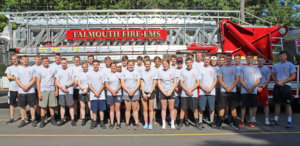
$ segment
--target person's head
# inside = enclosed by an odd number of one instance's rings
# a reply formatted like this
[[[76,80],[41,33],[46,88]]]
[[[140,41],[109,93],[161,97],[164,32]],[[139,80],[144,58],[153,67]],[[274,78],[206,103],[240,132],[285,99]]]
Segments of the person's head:
[[[106,58],[105,56],[104,62],[107,68],[109,68],[112,62],[111,63],[111,59],[108,55]]]
[[[265,57],[263,55],[259,55],[257,58],[258,66],[261,67],[265,64]]]
[[[137,65],[140,66],[142,65],[143,61],[143,57],[142,56],[138,56],[137,59]]]
[[[117,72],[122,72],[122,63],[118,63],[117,66]]]
[[[228,54],[225,55],[225,60],[224,64],[227,66],[230,66],[232,62],[232,55],[228,53]]]
[[[75,66],[80,66],[80,57],[78,56],[74,56],[74,58],[73,58]]]
[[[36,55],[34,58],[35,65],[39,66],[40,64],[41,66],[41,59],[40,55]]]
[[[115,73],[116,71],[117,73],[117,62],[112,62],[110,65],[111,72]]]
[[[122,62],[122,66],[125,67],[127,66],[128,58],[128,57],[129,56],[126,55],[122,56],[122,60],[121,58]]]
[[[172,55],[171,58],[171,63],[174,67],[176,65],[176,61],[177,57],[176,55]]]
[[[281,50],[279,53],[279,57],[280,61],[284,63],[285,62],[287,61],[287,52],[285,50]]]
[[[190,59],[194,60],[194,54],[192,53],[188,53],[186,56],[186,58],[192,58]]]
[[[23,55],[25,56],[21,56],[21,62],[23,66],[28,66],[29,58],[27,55]]]
[[[239,54],[235,54],[234,57],[234,61],[235,65],[239,66],[241,62],[241,55]]]
[[[246,55],[246,61],[248,65],[252,65],[254,60],[254,54],[252,52],[248,52]]]
[[[217,66],[218,65],[217,56],[213,55],[210,57],[211,62],[210,60],[211,64],[211,66]]]
[[[144,61],[149,60],[150,60],[150,58],[147,54],[147,56],[144,56]]]
[[[151,61],[149,60],[145,60],[144,63],[144,65],[147,71],[150,70],[151,66]]]
[[[177,68],[180,69],[182,68],[183,64],[183,58],[182,57],[178,57],[176,61]]]
[[[129,71],[133,71],[134,70],[134,66],[135,64],[133,60],[129,60],[127,63],[127,68]]]
[[[170,66],[170,62],[169,59],[163,59],[162,62],[163,68],[164,70],[168,70]]]
[[[193,65],[193,61],[192,58],[186,58],[185,62],[188,70],[192,69]]]
[[[67,67],[68,62],[66,58],[62,58],[61,61],[61,65],[63,69],[66,69]]]
[[[225,57],[226,56],[222,55],[220,56],[219,57],[218,64],[219,66],[223,66],[223,65],[225,61]]]
[[[161,63],[161,58],[158,56],[157,55],[154,59],[155,67],[160,67]]]
[[[201,62],[203,57],[203,56],[202,52],[196,52],[196,60],[197,62]]]
[[[94,71],[97,72],[99,71],[100,61],[98,60],[93,60],[92,64],[93,66]]]
[[[83,72],[88,72],[88,68],[89,70],[88,66],[88,62],[83,62],[82,65]]]
[[[59,53],[55,53],[55,62],[56,64],[60,64],[61,62],[61,54]]]
[[[91,66],[93,63],[94,59],[94,55],[89,55],[88,58],[88,62]]]
[[[18,56],[15,54],[11,56],[11,61],[13,65],[18,65],[18,60],[19,62]]]
[[[47,56],[43,56],[42,59],[42,65],[47,68],[49,65],[49,60]]]
[[[206,54],[204,57],[204,66],[209,66],[210,65],[211,57],[209,54]]]

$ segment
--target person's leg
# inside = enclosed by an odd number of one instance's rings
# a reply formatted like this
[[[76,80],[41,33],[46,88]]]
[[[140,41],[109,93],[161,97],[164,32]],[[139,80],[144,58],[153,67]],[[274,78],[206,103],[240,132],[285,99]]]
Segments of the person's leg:
[[[110,124],[114,124],[114,118],[115,114],[114,116],[115,105],[113,104],[111,104],[109,105],[110,109]]]
[[[34,105],[30,106],[30,107],[31,121],[34,122],[35,118],[35,105]]]
[[[60,114],[61,120],[64,120],[65,112],[65,105],[61,105],[60,108]]]
[[[287,116],[291,118],[292,116],[292,112],[291,105],[289,104],[284,105],[286,106],[286,112]],[[288,121],[291,122],[291,120]]]
[[[170,114],[171,120],[171,128],[174,129],[175,129],[175,120],[176,118],[174,114],[174,107],[175,99],[169,99],[168,102]]]
[[[22,107],[20,107],[20,110],[21,120],[24,121],[26,117],[26,106]]]
[[[244,107],[241,107],[241,121],[243,124],[244,120],[246,111],[246,107],[242,106]]]
[[[116,116],[117,124],[120,124],[121,115],[120,110],[121,103],[115,103],[115,108]]]
[[[149,99],[149,125],[153,126],[152,125],[152,124],[154,117],[154,99]]]
[[[86,105],[85,107],[85,102],[81,101],[80,102],[80,117],[83,121],[85,118],[85,111]]]
[[[138,125],[138,116],[139,102],[138,100],[130,102],[132,103],[133,117],[136,125],[137,123]]]
[[[69,113],[72,121],[73,119],[74,121],[74,106],[72,105],[70,106],[69,107]]]
[[[143,114],[145,126],[144,128],[148,128],[148,104],[147,99],[142,98],[141,101],[142,102]]]
[[[161,112],[162,124],[162,128],[165,128],[166,124],[166,116],[167,104],[167,100],[163,99],[161,99]]]
[[[131,107],[131,101],[129,101],[125,100],[125,120],[126,124],[129,124],[130,117]]]
[[[203,120],[203,114],[206,108],[208,98],[206,98],[208,97],[204,95],[200,95],[199,98],[198,103],[199,101],[199,122],[202,123],[204,122],[202,122]]]
[[[279,117],[281,108],[281,104],[277,103],[275,105],[275,113],[274,120],[278,122]]]
[[[9,105],[10,109],[10,118],[13,119],[14,119],[14,114],[15,106],[11,104]]]

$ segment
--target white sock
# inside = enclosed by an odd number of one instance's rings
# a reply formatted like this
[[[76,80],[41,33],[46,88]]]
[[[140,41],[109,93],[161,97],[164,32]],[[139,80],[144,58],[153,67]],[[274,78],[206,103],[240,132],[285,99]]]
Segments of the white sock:
[[[274,120],[277,121],[278,121],[279,117],[280,116],[274,116]]]
[[[227,119],[228,117],[228,115],[226,115],[225,114],[224,119]]]
[[[267,117],[266,116],[265,121],[269,121],[269,118]]]
[[[214,120],[214,116],[210,115],[210,122],[211,124]]]
[[[203,117],[201,116],[199,116],[199,123],[203,123],[202,122]]]
[[[171,120],[171,125],[174,125],[174,120]]]
[[[167,121],[163,120],[162,121],[162,125],[165,125],[165,122]]]
[[[288,122],[292,122],[292,117],[290,115],[288,118]]]

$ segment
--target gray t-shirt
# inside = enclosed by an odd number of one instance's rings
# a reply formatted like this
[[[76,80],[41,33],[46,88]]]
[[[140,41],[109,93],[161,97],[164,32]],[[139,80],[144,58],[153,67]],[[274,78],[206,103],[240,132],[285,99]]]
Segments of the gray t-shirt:
[[[216,68],[211,66],[206,66],[208,67],[203,66],[201,69],[199,74],[200,78],[200,82],[203,86],[204,87],[210,87],[212,86],[214,81],[217,77],[217,72]],[[211,92],[206,92],[202,89],[200,87],[200,91],[199,95],[214,95],[216,94],[215,90],[215,86]]]
[[[116,90],[121,83],[120,81],[121,75],[122,74],[118,72],[112,73],[114,72],[108,72],[107,77],[106,75],[106,80],[104,81],[108,82],[108,84],[112,90]],[[116,95],[122,95],[121,89],[119,90],[118,91]],[[112,96],[112,94],[108,89],[107,91],[107,95]]]
[[[75,75],[73,69],[68,67],[69,68],[64,69],[62,68],[58,69],[56,74],[55,75],[56,78],[60,80],[59,81],[60,85],[64,86],[71,82],[73,77],[74,79],[75,77]],[[73,89],[74,89],[73,85],[67,88],[69,92],[68,94],[73,94]],[[67,94],[60,89],[59,90],[59,95],[64,95]]]
[[[172,69],[164,70],[164,69],[158,72],[158,79],[161,80],[161,84],[163,89],[164,89],[165,92],[170,92],[170,91],[172,88],[174,81],[174,80],[176,77],[175,78],[175,74]]]
[[[292,73],[295,73],[296,72],[296,68],[295,67],[291,62],[288,61],[284,63],[280,62],[276,63],[273,67],[272,69],[272,73],[275,73],[276,77],[276,78],[278,81],[282,81],[290,77]],[[291,81],[286,83],[284,84],[287,85],[291,86]]]
[[[106,73],[107,74],[109,74],[111,71],[111,69],[106,67],[105,65],[104,67],[100,67],[100,70]]]
[[[71,67],[74,73],[75,79],[77,82],[77,77],[83,70],[81,66],[79,65],[80,66],[75,66],[75,65]],[[77,89],[79,89],[78,85],[76,88]]]
[[[262,77],[259,69],[257,66],[244,66],[241,70],[240,74],[243,79],[245,83],[248,87],[249,88],[253,87],[256,81]],[[241,88],[241,93],[244,94],[248,94],[247,89],[246,91],[246,87],[245,89],[243,85]],[[252,92],[252,94],[257,94],[257,86]]]
[[[100,71],[94,72],[96,71],[89,71],[88,74],[88,84],[92,86],[95,90],[96,91],[98,91],[103,84],[104,86],[106,76],[105,73],[99,70]],[[90,89],[90,100],[105,100],[105,92],[103,89],[102,92],[100,93],[100,97],[98,98],[95,96],[94,91],[93,93]]]
[[[47,68],[43,66],[38,69],[36,73],[38,78],[40,78],[40,88],[41,92],[48,91],[55,91],[55,87],[54,78],[56,73],[56,69],[52,67],[48,66],[50,67]]]
[[[196,60],[193,64],[193,68],[197,70],[199,73],[201,69],[204,65],[204,62],[200,61],[202,62],[197,62]]]
[[[121,79],[123,79],[126,87],[131,91],[135,88],[137,84],[137,80],[141,78],[141,77],[137,70],[130,71],[128,70],[124,70],[126,71],[122,72]],[[139,90],[136,90],[136,93],[135,91],[134,96],[139,96]],[[128,96],[128,94],[124,89],[123,92],[124,90],[123,94],[124,96]]]
[[[227,86],[232,86],[235,81],[235,78],[238,76],[240,76],[240,72],[239,71],[235,65],[228,66],[228,67],[224,65],[225,66],[222,66],[219,70],[218,76],[221,77],[222,77],[223,81],[226,85]],[[222,85],[221,88],[221,92],[226,92],[225,88]],[[231,92],[236,92],[236,87],[234,87]]]
[[[145,69],[145,67],[143,63],[141,66],[138,66],[136,63],[135,66],[135,70],[136,70],[141,74]]]
[[[16,76],[23,85],[27,85],[32,81],[35,76],[36,78],[36,74],[35,71],[32,66],[26,66],[28,67],[20,66],[19,66],[17,71]],[[20,86],[18,89],[18,93],[21,94],[35,93],[35,90],[33,86],[32,86],[26,91],[24,91]]]
[[[196,84],[197,80],[201,79],[200,78],[199,74],[197,70],[192,68],[193,69],[189,70],[186,68],[184,68],[181,72],[179,78],[179,80],[184,82],[184,84],[186,87],[186,88],[190,89]],[[181,96],[182,98],[186,97],[190,97],[191,96],[187,95],[186,91],[182,90],[181,92]],[[192,91],[193,93],[192,97],[196,97],[198,96],[197,92],[197,88]]]
[[[36,66],[38,65],[34,65],[32,66],[35,71],[36,74],[38,71],[42,66],[43,65]],[[37,87],[36,82],[34,85],[35,90]]]
[[[82,72],[84,71],[80,72],[76,77],[76,79],[79,83],[80,81],[81,86],[85,89],[88,89],[88,72]],[[81,89],[79,89],[79,93],[82,94],[83,90]]]
[[[181,87],[180,86],[179,78],[183,69],[184,68],[179,69],[177,68],[175,69],[174,70],[175,76],[177,79],[177,87]],[[179,93],[175,91],[174,94],[175,92],[175,96],[181,96],[181,92],[179,92]]]
[[[240,74],[242,68],[246,65],[242,65],[242,63],[240,66],[236,66]],[[242,86],[240,82],[241,81],[238,81],[237,86],[237,87],[241,87]]]
[[[10,74],[12,76],[16,76],[18,69],[20,66],[21,65],[16,66],[12,65],[8,67],[5,71],[6,74]],[[9,80],[9,91],[18,91],[19,86],[18,85],[15,80]]]
[[[153,84],[153,80],[157,79],[157,75],[155,71],[151,69],[148,71],[144,70],[143,72],[142,70],[141,77],[142,78],[144,85],[144,92],[150,92],[151,89]]]
[[[50,67],[52,67],[56,69],[56,73],[57,71],[57,70],[62,68],[61,65],[62,64],[58,64],[54,62],[55,63],[50,64]]]
[[[266,82],[267,78],[271,76],[271,71],[269,67],[267,66],[264,66],[260,67],[262,68],[258,67],[262,76],[260,79],[260,83],[259,86],[261,86]]]

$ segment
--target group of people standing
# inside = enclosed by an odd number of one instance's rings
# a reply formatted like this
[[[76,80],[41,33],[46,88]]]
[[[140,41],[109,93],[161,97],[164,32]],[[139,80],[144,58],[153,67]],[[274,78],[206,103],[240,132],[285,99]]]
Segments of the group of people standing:
[[[77,119],[82,119],[81,125],[85,126],[89,118],[91,119],[90,129],[96,128],[99,122],[101,128],[105,129],[105,115],[109,115],[109,128],[121,128],[121,116],[124,111],[125,118],[125,128],[130,129],[131,122],[134,129],[139,129],[139,115],[143,120],[143,129],[153,129],[153,122],[159,120],[162,129],[166,130],[170,116],[170,129],[179,129],[189,125],[189,115],[193,115],[190,119],[197,129],[204,129],[204,119],[207,110],[208,124],[213,128],[222,128],[222,123],[229,121],[234,129],[246,126],[255,127],[255,117],[258,103],[264,106],[265,118],[265,124],[273,126],[279,125],[280,104],[285,102],[288,119],[287,128],[292,128],[292,113],[291,106],[292,100],[291,81],[295,79],[296,70],[294,65],[287,61],[287,55],[285,51],[279,53],[280,62],[276,63],[271,70],[265,64],[264,56],[257,56],[257,65],[254,65],[254,54],[246,53],[246,65],[241,65],[241,55],[224,54],[219,56],[198,52],[194,54],[190,53],[186,55],[186,59],[172,55],[170,59],[163,59],[157,56],[151,61],[149,56],[138,56],[136,61],[129,60],[127,56],[123,56],[121,63],[113,62],[110,57],[105,57],[104,62],[105,66],[100,67],[100,61],[94,59],[93,55],[88,56],[88,62],[81,62],[79,55],[73,58],[74,65],[68,65],[69,61],[59,53],[55,54],[55,62],[50,65],[48,57],[35,56],[35,65],[29,66],[29,59],[27,55],[21,56],[21,65],[16,54],[11,56],[12,65],[7,68],[5,72],[10,82],[9,91],[10,118],[7,123],[14,123],[14,110],[18,103],[20,107],[21,121],[19,128],[26,126],[26,105],[30,106],[30,121],[34,128],[40,120],[40,128],[46,127],[47,113],[51,117],[50,122],[57,127],[66,124],[66,110],[70,117],[72,126],[76,126]],[[275,104],[275,114],[273,122],[269,122],[269,107],[268,86],[271,76],[275,82],[273,100]],[[249,108],[249,118],[247,123],[245,116],[247,108]],[[237,110],[239,106],[241,110],[241,115],[238,119]],[[55,115],[60,115],[59,121],[56,120]],[[230,113],[232,118],[228,118]]]

